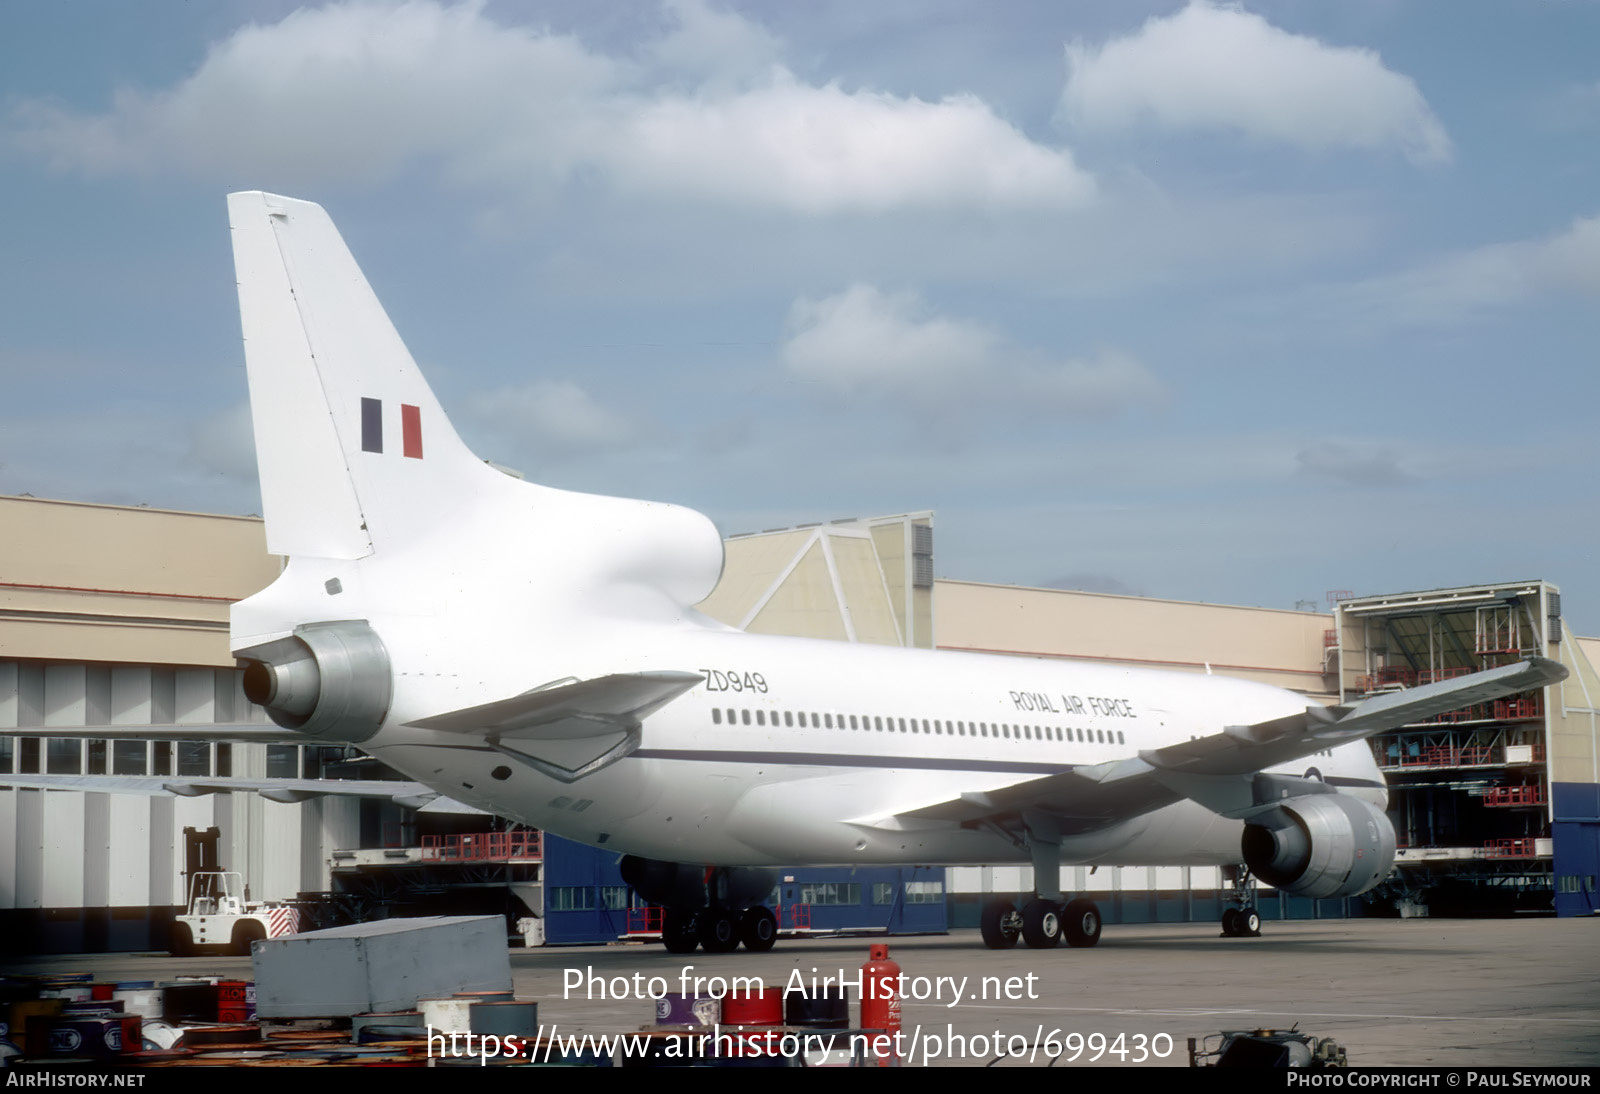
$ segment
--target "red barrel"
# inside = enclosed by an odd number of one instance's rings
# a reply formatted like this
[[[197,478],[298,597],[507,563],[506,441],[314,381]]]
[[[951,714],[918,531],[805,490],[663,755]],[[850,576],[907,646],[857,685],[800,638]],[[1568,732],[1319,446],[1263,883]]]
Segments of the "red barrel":
[[[764,988],[745,991],[733,990],[723,999],[722,1020],[723,1025],[781,1025],[783,1020],[783,995],[780,988]]]

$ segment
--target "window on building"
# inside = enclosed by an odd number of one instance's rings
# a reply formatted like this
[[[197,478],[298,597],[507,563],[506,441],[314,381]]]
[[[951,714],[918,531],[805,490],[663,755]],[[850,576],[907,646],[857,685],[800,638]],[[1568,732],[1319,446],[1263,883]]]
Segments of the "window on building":
[[[800,903],[818,906],[836,906],[859,905],[861,901],[860,883],[805,883],[800,886],[801,892]]]
[[[905,884],[905,899],[907,904],[935,904],[943,902],[943,881],[912,881]]]
[[[47,774],[82,774],[82,742],[75,739],[65,739],[53,738],[48,740],[47,753]]]
[[[551,911],[580,911],[595,910],[596,904],[594,888],[589,886],[579,887],[552,887],[549,891],[549,907]]]
[[[629,908],[629,889],[625,886],[601,886],[600,891],[600,897],[601,907],[608,910],[621,910]]]
[[[879,906],[891,905],[895,902],[896,887],[893,883],[879,882],[873,885],[873,904]]]
[[[267,746],[266,763],[266,773],[269,778],[295,778],[299,772],[299,746],[276,744]]]
[[[194,742],[184,741],[178,743],[178,776],[211,776],[211,745],[207,742]]]

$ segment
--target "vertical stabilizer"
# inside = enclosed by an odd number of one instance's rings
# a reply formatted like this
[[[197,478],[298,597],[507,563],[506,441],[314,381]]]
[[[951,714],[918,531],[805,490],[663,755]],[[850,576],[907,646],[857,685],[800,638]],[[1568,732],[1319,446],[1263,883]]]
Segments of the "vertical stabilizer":
[[[438,524],[448,511],[486,486],[491,472],[463,446],[326,212],[316,204],[259,192],[244,192],[228,198],[268,550],[282,555],[354,560],[384,549],[384,545]]]

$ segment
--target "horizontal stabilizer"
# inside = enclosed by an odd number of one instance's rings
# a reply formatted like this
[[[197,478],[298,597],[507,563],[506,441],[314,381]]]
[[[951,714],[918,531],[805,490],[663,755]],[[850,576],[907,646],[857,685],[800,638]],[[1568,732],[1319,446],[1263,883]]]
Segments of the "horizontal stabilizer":
[[[85,740],[132,740],[283,744],[305,744],[306,736],[273,724],[245,723],[194,723],[178,725],[167,724],[157,725],[134,724],[4,728],[4,736]]]
[[[570,783],[624,758],[639,747],[643,719],[704,680],[699,674],[677,671],[609,675],[584,681],[560,681],[511,698],[409,722],[412,726],[459,734],[480,734],[496,750],[550,777]]]
[[[58,775],[0,775],[0,786],[25,789],[64,790],[94,793],[115,793],[151,796],[199,797],[217,793],[253,792],[278,803],[296,803],[324,796],[387,799],[415,809],[440,798],[437,792],[419,783],[405,781],[220,777],[88,775]]]
[[[703,677],[694,673],[669,671],[610,675],[588,680],[547,686],[514,697],[413,721],[409,725],[455,733],[481,733],[496,739],[563,739],[608,734],[623,726],[637,726],[642,719],[702,681]]]

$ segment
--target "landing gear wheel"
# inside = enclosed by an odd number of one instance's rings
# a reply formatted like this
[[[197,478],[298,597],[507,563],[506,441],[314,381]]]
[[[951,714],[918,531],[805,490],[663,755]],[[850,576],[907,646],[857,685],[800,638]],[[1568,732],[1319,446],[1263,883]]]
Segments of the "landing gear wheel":
[[[186,957],[193,956],[195,952],[192,929],[186,924],[176,922],[172,928],[170,940],[170,954],[175,957]]]
[[[1053,902],[1035,898],[1022,908],[1022,937],[1028,947],[1038,949],[1057,947],[1061,941],[1062,927],[1058,906]]]
[[[246,921],[236,925],[233,932],[230,949],[234,956],[250,956],[252,943],[266,938],[266,930],[260,923],[253,921]]]
[[[732,913],[724,909],[709,909],[702,917],[700,933],[700,941],[707,953],[729,953],[737,949],[739,944],[739,931]]]
[[[1102,922],[1098,908],[1092,901],[1085,899],[1076,899],[1067,904],[1062,915],[1065,936],[1069,946],[1076,947],[1091,947],[1097,944],[1101,936]]]
[[[1236,937],[1240,935],[1240,925],[1241,913],[1239,909],[1231,907],[1225,910],[1221,918],[1221,928],[1224,935],[1228,937]]]
[[[1022,929],[1021,919],[1012,902],[1004,900],[993,900],[983,906],[980,918],[980,930],[985,945],[991,949],[1008,949],[1014,947]]]
[[[699,945],[700,941],[698,926],[693,915],[673,910],[668,910],[664,913],[662,936],[662,942],[669,953],[678,954],[692,953]]]
[[[747,950],[753,952],[764,952],[772,949],[777,937],[776,919],[771,911],[763,906],[755,906],[746,910],[741,916],[739,923],[739,936]]]
[[[1259,937],[1261,933],[1260,928],[1261,921],[1258,911],[1253,907],[1248,906],[1240,911],[1238,922],[1238,934],[1243,937]]]

